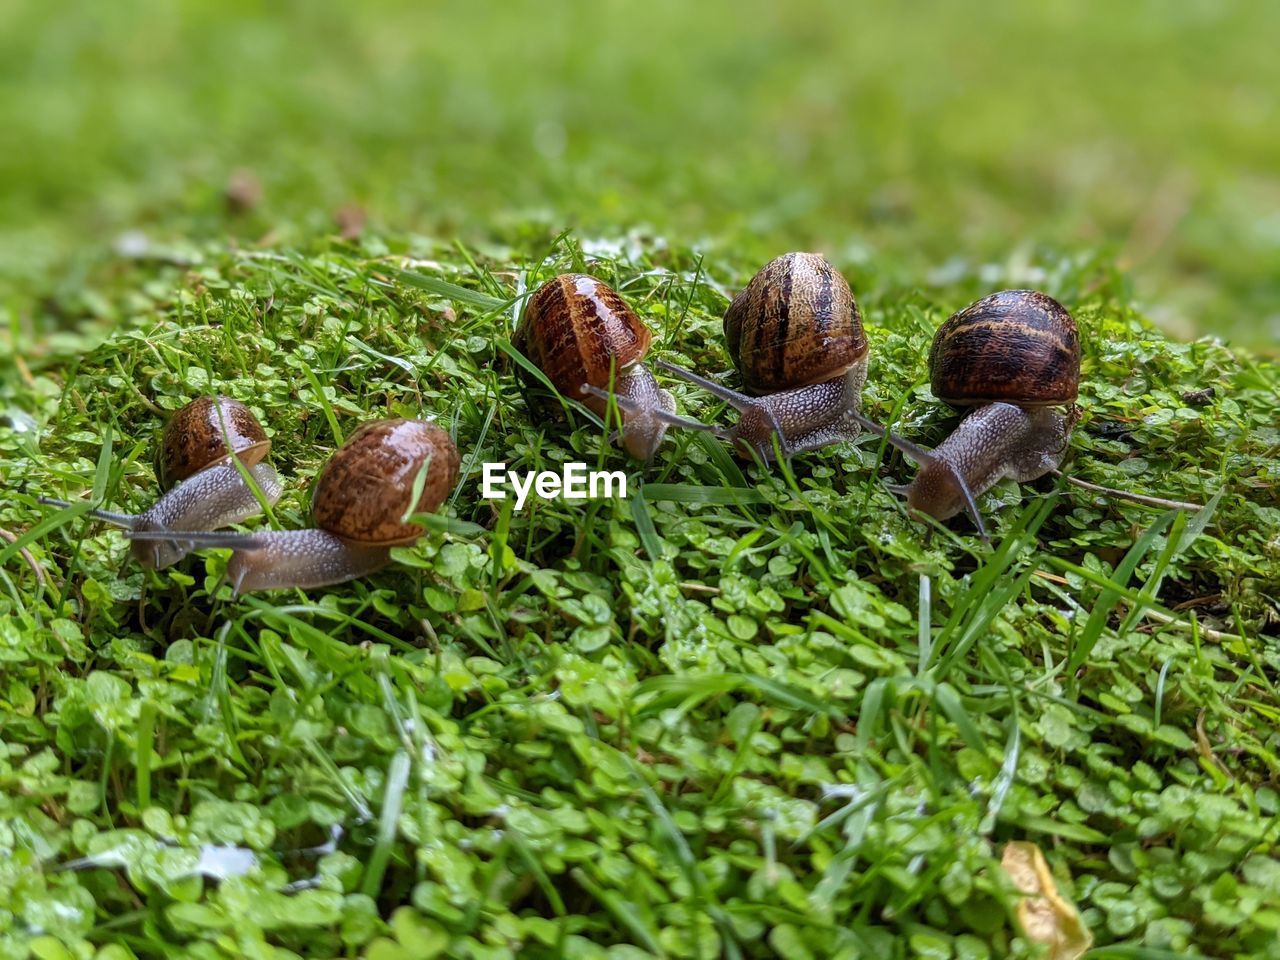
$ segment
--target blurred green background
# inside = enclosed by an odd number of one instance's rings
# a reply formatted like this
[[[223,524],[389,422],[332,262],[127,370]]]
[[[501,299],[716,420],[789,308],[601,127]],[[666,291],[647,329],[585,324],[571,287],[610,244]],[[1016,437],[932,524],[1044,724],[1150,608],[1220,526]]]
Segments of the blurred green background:
[[[903,3],[877,6],[839,2],[464,2],[112,2],[59,4],[8,0],[0,11],[0,311],[38,324],[43,293],[107,263],[114,239],[132,229],[156,238],[220,236],[285,244],[335,232],[334,210],[356,203],[376,230],[478,240],[569,226],[603,236],[650,229],[680,244],[704,243],[762,259],[788,247],[822,247],[849,266],[856,290],[858,261],[907,284],[993,261],[1100,251],[1130,273],[1153,315],[1177,336],[1212,333],[1268,350],[1280,343],[1280,56],[1280,4],[1196,2]],[[253,171],[263,198],[247,212],[229,211],[224,190],[240,168]]]

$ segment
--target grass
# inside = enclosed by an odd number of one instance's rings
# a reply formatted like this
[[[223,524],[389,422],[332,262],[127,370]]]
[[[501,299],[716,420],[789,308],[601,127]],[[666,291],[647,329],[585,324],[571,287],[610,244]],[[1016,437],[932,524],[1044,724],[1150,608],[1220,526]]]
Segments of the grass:
[[[1273,354],[1280,341],[1280,212],[1277,36],[1280,8],[1263,0],[1236,3],[1075,0],[998,7],[933,0],[867,10],[833,0],[618,4],[387,0],[375,10],[334,0],[273,5],[205,0],[62,4],[12,0],[0,9],[0,248],[0,308],[39,331],[57,328],[92,266],[141,231],[164,245],[189,239],[293,245],[329,231],[336,210],[355,203],[380,230],[477,239],[511,235],[531,223],[613,237],[634,230],[712,244],[725,256],[761,263],[785,248],[841,250],[857,271],[888,271],[903,286],[993,265],[996,272],[1064,250],[1098,250],[1127,270],[1149,315],[1181,337],[1213,333]],[[262,200],[226,211],[225,190],[245,168],[261,183]]]
[[[0,527],[0,958],[676,958],[1030,958],[1000,857],[1006,840],[1035,842],[1096,939],[1090,959],[1280,958],[1280,367],[1277,5],[1050,0],[1032,5],[657,2],[285,4],[134,0],[54,5],[18,0],[0,6]],[[672,433],[648,469],[623,461],[591,414],[521,385],[508,339],[525,292],[558,269],[588,270],[618,287],[654,327],[656,356],[730,380],[719,327],[727,299],[766,260],[787,249],[823,249],[847,275],[867,318],[873,353],[866,409],[925,445],[940,441],[954,421],[923,384],[928,339],[946,314],[1001,286],[1038,286],[1069,305],[1086,331],[1084,410],[1067,470],[1079,479],[1207,505],[1194,515],[1112,501],[1050,479],[983,498],[994,541],[984,548],[963,520],[929,534],[884,487],[913,469],[870,437],[760,471],[703,434]],[[249,401],[267,425],[287,492],[266,525],[303,526],[314,475],[344,437],[370,417],[433,415],[458,438],[465,477],[426,537],[374,577],[326,590],[230,597],[223,553],[209,551],[157,576],[133,565],[119,533],[84,517],[89,502],[138,511],[154,500],[153,445],[168,412],[215,389]],[[525,471],[576,461],[631,472],[625,501],[490,503],[479,500],[480,464],[491,459]],[[727,422],[704,393],[672,383],[681,413]],[[65,511],[36,506],[39,494],[83,502]]]
[[[519,293],[560,269],[587,269],[618,287],[653,325],[658,357],[726,376],[718,318],[758,262],[669,241],[610,245],[528,227],[481,249],[391,233],[286,245],[185,244],[103,263],[76,290],[95,315],[47,340],[19,335],[0,384],[0,473],[8,487],[0,525],[18,538],[0,551],[0,711],[3,717],[0,942],[6,956],[602,957],[1029,957],[1011,919],[1014,898],[997,865],[1004,840],[1035,841],[1096,937],[1095,957],[1274,957],[1280,920],[1280,691],[1280,510],[1277,506],[1280,367],[1208,339],[1180,344],[1155,331],[1106,257],[1056,256],[912,285],[844,257],[874,345],[867,409],[925,443],[936,443],[952,422],[923,385],[927,341],[946,314],[993,288],[1033,282],[1071,306],[1085,332],[1084,419],[1074,434],[1070,473],[1092,481],[1209,505],[1193,516],[1118,502],[1049,482],[999,488],[983,500],[995,542],[985,549],[961,520],[929,537],[882,484],[912,471],[873,439],[829,449],[768,472],[736,461],[707,435],[673,432],[649,469],[625,462],[584,412],[547,416],[544,395],[521,388],[507,344]],[[231,598],[217,550],[157,576],[133,566],[117,531],[34,504],[41,493],[140,511],[153,497],[152,445],[167,410],[214,389],[246,399],[267,425],[287,492],[274,513],[285,528],[306,523],[308,485],[341,438],[370,416],[433,415],[457,437],[466,473],[438,528],[379,575],[329,590]],[[550,469],[570,459],[631,471],[628,501],[487,503],[477,497],[481,461]],[[717,418],[703,394],[672,383],[681,411]]]

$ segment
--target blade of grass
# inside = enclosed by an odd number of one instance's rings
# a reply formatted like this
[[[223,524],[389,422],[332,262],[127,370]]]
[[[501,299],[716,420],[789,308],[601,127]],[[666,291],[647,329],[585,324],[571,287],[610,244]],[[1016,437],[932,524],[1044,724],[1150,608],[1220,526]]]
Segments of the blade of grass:
[[[503,299],[464,287],[436,277],[414,271],[400,269],[393,272],[394,277],[403,284],[419,289],[439,297],[462,303],[490,312],[505,308],[511,303],[511,298]]]
[[[418,373],[413,364],[403,358],[381,352],[352,334],[348,334],[346,338],[347,342],[373,357],[402,370],[412,378],[416,378]]]
[[[154,726],[156,715],[156,704],[147,698],[141,705],[135,736],[136,740],[135,755],[136,781],[136,794],[139,812],[146,810],[151,804],[151,778],[154,740]]]
[[[1188,955],[1184,953],[1136,945],[1120,944],[1114,944],[1107,946],[1094,948],[1085,953],[1080,960],[1184,960]]]
[[[343,443],[343,434],[337,420],[336,415],[322,384],[314,370],[308,365],[303,365],[304,372],[312,387],[316,402],[322,409],[334,440],[335,448]]]
[[[231,758],[242,767],[249,766],[239,746],[239,731],[236,719],[227,670],[228,653],[226,639],[232,625],[230,621],[226,621],[218,632],[214,664],[210,677],[206,711],[210,715],[216,714],[221,721]]]
[[[741,489],[751,487],[734,458],[723,441],[706,432],[698,431],[693,441],[702,448],[718,472],[721,483],[728,488]]]
[[[628,930],[632,933],[640,944],[654,956],[664,958],[669,956],[659,943],[656,930],[652,925],[652,918],[647,923],[634,904],[615,891],[604,888],[593,880],[583,868],[575,867],[570,872],[570,876],[591,896]]]
[[[662,543],[650,514],[643,488],[637,487],[629,498],[629,505],[637,535],[650,559],[654,561],[663,559]]]
[[[1154,600],[1157,596],[1169,569],[1206,529],[1221,499],[1221,490],[1202,509],[1193,514],[1179,513],[1173,525],[1164,550],[1140,593]],[[1134,604],[1120,629],[1120,633],[1126,633],[1135,625],[1148,609],[1146,604]]]
[[[1010,735],[1006,744],[1004,758],[999,771],[992,784],[991,796],[979,829],[985,834],[993,831],[1004,804],[1016,780],[1016,774],[1020,757],[1021,735],[1018,718],[1016,712],[1011,722]]]
[[[462,257],[475,278],[479,283],[490,291],[490,295],[500,300],[504,299],[504,292],[501,285],[489,270],[480,267],[465,244],[459,239],[455,238],[453,242],[454,247]]]
[[[951,667],[979,638],[1004,608],[1025,586],[1033,571],[1029,569],[999,590],[996,586],[1032,546],[1037,532],[1052,512],[1057,498],[1050,497],[1024,510],[1016,525],[1000,543],[988,561],[971,576],[969,589],[962,602],[958,602],[932,647],[931,654],[940,658],[928,671],[932,676],[947,676]]]
[[[857,724],[856,743],[856,752],[861,753],[868,749],[872,739],[879,733],[881,717],[885,710],[886,695],[890,692],[890,678],[881,677],[874,680],[869,684],[864,692]]]
[[[366,800],[348,781],[330,755],[312,737],[306,737],[300,741],[307,751],[333,782],[334,787],[344,796],[355,811],[359,822],[364,823],[373,819],[373,811]]]
[[[702,505],[743,505],[764,503],[768,500],[760,490],[750,487],[710,487],[677,483],[655,483],[643,485],[642,490],[645,499],[651,502],[668,501],[679,503]]]
[[[1132,545],[1116,569],[1113,577],[1107,579],[1110,585],[1103,589],[1093,606],[1092,612],[1082,631],[1075,639],[1068,657],[1067,667],[1070,674],[1075,673],[1085,662],[1100,638],[1113,608],[1120,597],[1120,592],[1116,588],[1125,588],[1134,571],[1158,538],[1177,518],[1183,516],[1179,511],[1170,511],[1161,515]],[[1135,603],[1142,603],[1147,599],[1138,594],[1134,594]]]
[[[361,890],[365,895],[376,899],[381,890],[382,881],[398,831],[398,821],[403,805],[403,797],[408,781],[411,766],[409,754],[401,749],[394,754],[388,769],[382,807],[379,816],[377,837],[364,874]]]
[[[520,859],[530,871],[559,921],[556,942],[553,946],[558,954],[563,952],[564,941],[568,934],[567,909],[563,899],[524,835],[507,824],[506,830],[512,841],[513,848]]]
[[[1082,843],[1099,845],[1111,843],[1112,836],[1081,824],[1058,821],[1046,816],[1015,816],[1007,822],[1034,833],[1039,833],[1076,841]]]
[[[965,709],[958,691],[947,682],[936,684],[933,693],[934,702],[957,728],[965,742],[972,748],[983,756],[987,756],[987,745],[976,724]]]
[[[633,780],[680,867],[701,905],[719,929],[723,942],[724,955],[732,960],[741,960],[742,955],[734,928],[707,879],[686,840],[667,809],[645,777],[636,760],[627,754],[618,754],[631,769]]]
[[[919,577],[918,602],[918,655],[917,676],[921,676],[932,654],[932,644],[933,640],[931,626],[932,604],[932,580],[926,573],[921,573]]]

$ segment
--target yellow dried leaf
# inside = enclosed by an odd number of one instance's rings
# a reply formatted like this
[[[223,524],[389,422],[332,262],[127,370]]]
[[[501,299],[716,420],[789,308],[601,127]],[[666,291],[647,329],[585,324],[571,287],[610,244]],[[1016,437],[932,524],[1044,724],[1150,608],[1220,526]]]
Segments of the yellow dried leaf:
[[[1007,844],[1003,851],[1002,866],[1018,890],[1026,895],[1017,907],[1017,915],[1025,936],[1034,942],[1048,946],[1050,960],[1078,960],[1091,946],[1094,937],[1083,923],[1076,907],[1062,896],[1040,848],[1035,843],[1014,841]]]

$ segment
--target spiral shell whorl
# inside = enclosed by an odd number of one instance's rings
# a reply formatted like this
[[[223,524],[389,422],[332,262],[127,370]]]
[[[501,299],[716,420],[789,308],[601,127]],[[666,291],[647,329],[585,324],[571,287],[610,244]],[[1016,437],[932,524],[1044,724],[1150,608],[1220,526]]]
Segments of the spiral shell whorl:
[[[846,279],[819,253],[789,253],[776,258],[760,270],[729,307],[724,319],[724,331],[731,357],[750,393],[771,393],[827,381],[845,373],[868,354],[868,344],[857,307]]]
[[[342,538],[360,543],[388,545],[411,542],[423,534],[422,527],[401,521],[408,512],[433,512],[441,505],[457,482],[460,464],[459,452],[448,434],[433,423],[417,420],[394,419],[369,422],[355,431],[321,470],[311,505],[317,526]],[[416,476],[429,459],[431,464],[419,500],[411,511],[411,497]]]
[[[941,400],[959,406],[1003,401],[1026,406],[1069,404],[1075,401],[1078,393],[1081,350],[1076,324],[1066,309],[1053,298],[1033,290],[1008,290],[989,295],[952,316],[939,328],[930,351],[929,364],[933,393]]]
[[[252,467],[261,461],[270,450],[270,441],[258,420],[245,404],[226,396],[208,397],[196,398],[174,413],[164,431],[159,453],[158,473],[162,486],[168,488],[227,458],[234,452],[246,467]]]
[[[583,385],[588,384],[604,389],[608,386],[612,367],[615,374],[641,360],[648,351],[652,336],[646,325],[616,292],[598,279],[580,274],[565,274],[553,278],[541,286],[530,299],[514,339],[515,346],[538,366],[562,394],[577,399],[581,398]]]

